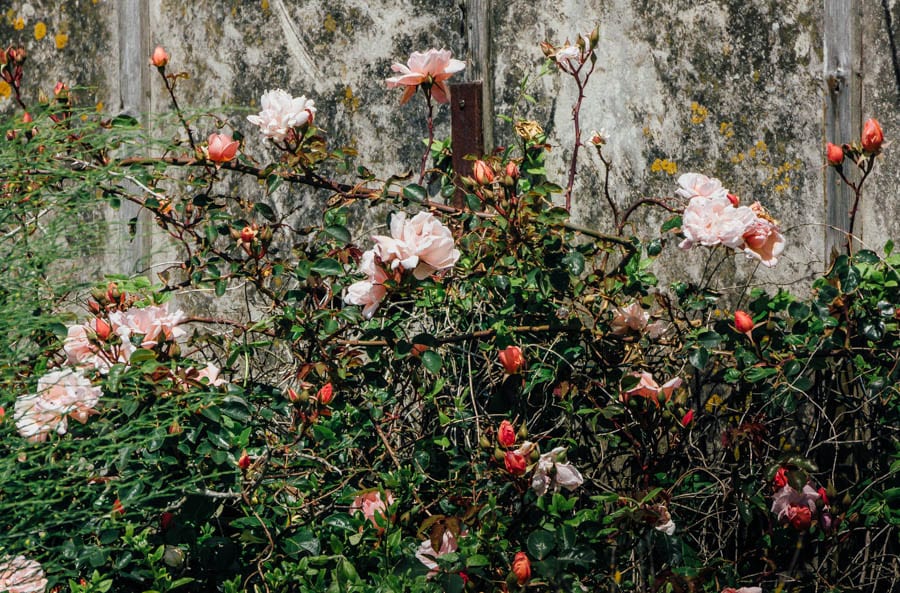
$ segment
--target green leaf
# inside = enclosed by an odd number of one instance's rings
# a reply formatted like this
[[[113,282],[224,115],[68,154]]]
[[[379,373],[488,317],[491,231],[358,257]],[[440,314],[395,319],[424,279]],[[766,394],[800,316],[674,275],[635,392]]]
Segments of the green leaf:
[[[273,193],[279,188],[283,181],[283,178],[279,175],[274,173],[267,176],[266,180],[268,193]]]
[[[221,279],[215,282],[215,293],[217,297],[221,297],[225,294],[227,287],[227,280]]]
[[[530,554],[538,560],[544,560],[555,547],[554,536],[551,532],[541,529],[530,534],[527,540],[527,546]]]
[[[344,226],[336,225],[325,227],[324,232],[339,241],[346,244],[350,242],[352,237],[350,233]]]
[[[682,227],[682,218],[679,214],[679,216],[675,216],[667,220],[662,226],[660,230],[664,233],[671,230]]]
[[[274,211],[271,207],[264,203],[258,202],[254,204],[254,210],[262,216],[271,222],[275,222],[277,219]]]
[[[133,365],[146,361],[151,360],[155,360],[157,357],[157,353],[151,350],[145,349],[136,349],[129,359],[129,362]]]
[[[318,555],[320,552],[320,543],[317,537],[308,529],[304,529],[296,534],[284,540],[284,549],[286,554],[296,557],[302,552],[306,552],[312,555]]]
[[[744,373],[744,378],[751,383],[755,383],[761,381],[778,373],[778,369],[770,367],[753,367],[748,369]]]
[[[689,363],[699,370],[704,369],[709,359],[709,351],[705,348],[701,347],[689,353]]]
[[[324,276],[335,276],[344,274],[344,269],[341,263],[332,258],[324,258],[317,260],[312,266],[310,270]]]
[[[426,369],[435,374],[438,374],[442,367],[442,358],[438,353],[432,350],[427,350],[421,354],[421,359]]]
[[[403,197],[412,202],[421,203],[427,198],[427,193],[425,188],[416,184],[410,184],[406,186],[402,190]]]
[[[578,276],[584,272],[585,266],[585,258],[579,251],[569,251],[562,260],[570,274],[574,276]]]

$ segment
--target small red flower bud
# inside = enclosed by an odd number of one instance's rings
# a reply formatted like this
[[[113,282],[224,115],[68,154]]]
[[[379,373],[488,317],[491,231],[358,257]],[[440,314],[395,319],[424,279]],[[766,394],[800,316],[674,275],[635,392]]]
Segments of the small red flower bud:
[[[787,469],[781,466],[777,471],[773,479],[774,485],[779,489],[784,488],[788,483]]]
[[[525,360],[521,349],[517,346],[509,346],[500,352],[498,357],[505,370],[509,374],[514,374],[520,371],[525,364]]]
[[[110,324],[105,320],[101,318],[96,318],[95,325],[97,338],[101,341],[106,341],[110,335],[112,330]]]
[[[731,203],[734,207],[738,207],[740,203],[740,198],[736,195],[728,192],[727,197]]]
[[[324,405],[326,406],[330,404],[333,398],[333,388],[332,383],[328,382],[318,390],[316,398],[320,405]]]
[[[160,529],[163,531],[167,531],[171,526],[174,520],[174,514],[170,512],[163,512],[160,517]]]
[[[240,239],[243,243],[248,244],[252,242],[256,236],[258,231],[250,226],[245,226],[240,233]]]
[[[812,520],[812,512],[807,506],[793,505],[787,511],[790,524],[798,531],[805,531],[810,527]]]
[[[520,173],[519,168],[517,163],[513,161],[507,163],[505,170],[505,175],[514,181],[519,177]]]
[[[833,166],[838,166],[842,164],[844,157],[843,149],[841,146],[828,142],[826,148],[826,156],[829,164]]]
[[[23,123],[32,123],[33,119],[29,112],[25,112],[22,119]]]
[[[495,179],[495,176],[493,170],[489,164],[482,160],[475,160],[473,167],[473,172],[476,182],[481,185],[489,185],[493,183]]]
[[[251,460],[245,449],[238,460],[237,464],[240,469],[245,471],[249,468],[251,464]]]
[[[694,410],[689,410],[683,417],[681,420],[682,427],[686,427],[692,423],[694,416]]]
[[[112,510],[111,511],[113,515],[120,515],[124,514],[124,508],[120,500],[117,498],[114,502],[112,506]]]
[[[754,327],[754,325],[752,317],[744,311],[739,310],[735,312],[734,319],[735,328],[738,332],[746,334],[752,331]]]
[[[827,493],[824,487],[819,487],[818,489],[818,493],[822,501],[826,506],[829,505],[829,500],[827,494]]]
[[[2,406],[0,406],[0,422],[2,422],[4,420],[5,416],[5,408]]]
[[[521,551],[516,553],[515,557],[512,564],[512,571],[516,576],[518,584],[521,586],[525,585],[531,578],[531,571],[530,562],[527,556],[524,552]]]
[[[512,424],[507,420],[503,420],[498,430],[498,442],[504,447],[510,447],[514,445],[516,441],[516,433]]]
[[[864,124],[861,139],[861,143],[864,150],[869,153],[877,153],[880,151],[884,138],[883,132],[881,127],[877,120],[870,118]]]
[[[289,400],[293,403],[295,403],[299,400],[299,396],[297,392],[292,388],[288,388],[287,392],[287,396]]]
[[[208,139],[206,154],[208,160],[218,164],[229,162],[235,158],[240,143],[232,139],[232,137],[226,134],[211,134]]]
[[[517,475],[522,475],[525,473],[527,466],[527,460],[521,455],[514,451],[506,451],[504,458],[504,463],[507,471],[512,474]]]
[[[154,50],[151,56],[151,64],[158,68],[164,68],[167,64],[169,60],[170,56],[169,55],[162,46],[157,46]]]

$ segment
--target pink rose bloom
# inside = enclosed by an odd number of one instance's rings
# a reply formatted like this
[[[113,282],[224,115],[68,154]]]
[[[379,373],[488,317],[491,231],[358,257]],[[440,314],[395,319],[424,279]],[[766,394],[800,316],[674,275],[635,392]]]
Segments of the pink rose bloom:
[[[445,529],[442,536],[441,544],[439,550],[435,551],[430,540],[426,539],[421,543],[415,556],[429,569],[429,578],[438,572],[438,564],[435,559],[446,554],[457,551],[458,545],[456,538],[449,529]]]
[[[541,455],[535,467],[531,485],[538,496],[542,496],[549,490],[555,492],[562,488],[573,491],[583,484],[583,478],[578,470],[568,463],[559,461],[559,459],[567,450],[563,447],[556,447],[551,451]]]
[[[798,529],[808,527],[812,517],[817,514],[817,502],[820,498],[818,491],[808,484],[803,487],[802,493],[787,485],[774,494],[773,504],[771,510],[779,520],[786,519]]]
[[[386,79],[388,88],[406,87],[401,98],[401,104],[405,104],[415,93],[419,85],[425,85],[435,100],[440,103],[449,103],[448,90],[444,82],[454,74],[461,71],[465,68],[464,62],[451,58],[451,51],[430,49],[425,52],[413,52],[410,56],[406,65],[396,63],[390,68],[401,75]]]
[[[412,271],[415,277],[421,280],[435,273],[452,267],[459,260],[460,252],[456,249],[451,231],[429,212],[420,212],[411,219],[406,220],[406,214],[401,212],[394,215],[390,223],[391,236],[374,236],[375,252],[384,263],[390,263],[392,270],[401,267]]]
[[[169,303],[141,308],[132,308],[123,312],[119,311],[111,313],[109,317],[115,331],[120,337],[123,343],[131,343],[132,336],[140,336],[139,347],[151,349],[161,340],[173,341],[185,335],[185,331],[177,326],[185,319],[184,311],[177,310],[173,313],[169,313]]]
[[[624,335],[630,332],[634,332],[639,333],[646,327],[649,320],[649,314],[642,308],[638,302],[634,302],[626,307],[620,307],[615,310],[615,315],[611,323],[612,333],[616,335]]]
[[[48,583],[41,565],[37,562],[20,555],[13,558],[7,558],[0,562],[0,591],[7,593],[44,593]]]
[[[653,378],[651,373],[645,371],[638,375],[640,379],[638,384],[630,390],[624,392],[620,397],[623,402],[627,403],[631,397],[636,396],[643,397],[652,400],[659,407],[659,396],[662,395],[664,400],[668,400],[674,392],[682,383],[682,379],[678,378],[671,379],[661,386],[658,385]]]
[[[20,396],[15,402],[14,417],[19,434],[31,442],[43,442],[51,432],[55,431],[60,434],[65,434],[67,427],[67,415],[84,424],[99,401],[101,390],[93,385],[80,371],[66,369],[51,372],[38,379],[37,393]]]
[[[742,587],[738,589],[727,587],[722,590],[722,593],[763,593],[762,587]]]
[[[735,249],[742,249],[744,242],[743,235],[757,219],[756,214],[748,207],[734,207],[727,196],[710,198],[698,196],[692,198],[684,212],[682,220],[682,229],[685,239],[679,246],[683,249],[688,249],[698,243],[705,246],[713,246],[722,244]]]
[[[777,264],[778,256],[783,252],[785,245],[785,240],[777,224],[759,202],[755,202],[750,207],[757,216],[756,220],[746,229],[743,238],[745,244],[744,251],[748,256],[758,259],[769,268]]]
[[[727,198],[728,190],[723,187],[720,180],[697,173],[685,173],[679,177],[678,182],[681,188],[675,193],[685,198],[690,199],[698,196],[708,198]]]
[[[565,71],[574,74],[583,62],[581,49],[576,45],[572,46],[566,46],[557,51],[553,57],[559,67]]]
[[[313,121],[316,110],[313,100],[309,100],[304,96],[295,98],[283,90],[278,89],[269,91],[262,95],[261,101],[262,111],[257,115],[247,116],[249,122],[258,126],[264,136],[276,142],[282,142],[290,134],[295,134],[294,129],[304,126]]]
[[[221,371],[217,366],[210,362],[206,367],[197,371],[197,380],[207,379],[210,386],[218,387],[226,383],[225,379],[219,376]]]
[[[362,512],[365,518],[370,521],[375,528],[382,532],[388,521],[386,515],[387,508],[395,502],[390,491],[385,491],[386,501],[381,499],[381,493],[376,490],[357,496],[351,506],[351,511]]]
[[[363,253],[359,266],[360,271],[368,276],[367,280],[357,282],[349,286],[343,300],[346,304],[362,306],[364,318],[371,319],[387,292],[383,284],[389,277],[380,264],[376,263],[375,259],[376,255],[374,249]]]
[[[87,328],[83,325],[74,325],[68,327],[67,336],[64,342],[63,348],[66,354],[69,364],[94,366],[94,360],[99,348],[88,339]]]
[[[228,162],[234,159],[240,144],[238,141],[233,140],[231,136],[224,134],[213,133],[208,138],[206,153],[208,159],[218,164]]]

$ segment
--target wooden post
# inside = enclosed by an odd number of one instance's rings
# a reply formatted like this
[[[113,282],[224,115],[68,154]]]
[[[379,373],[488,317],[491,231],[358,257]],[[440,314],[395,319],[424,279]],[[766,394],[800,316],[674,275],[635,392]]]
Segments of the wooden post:
[[[122,0],[118,5],[119,103],[119,112],[136,118],[144,123],[149,109],[148,88],[150,47],[147,32],[149,28],[149,13],[147,0]],[[109,259],[115,273],[130,274],[141,272],[147,266],[151,245],[151,235],[148,221],[145,215],[141,217],[139,207],[131,202],[123,201],[120,207],[112,213],[107,250],[111,251]],[[137,191],[136,186],[127,189]]]
[[[825,0],[824,42],[825,46],[824,73],[826,85],[825,140],[839,145],[857,140],[860,134],[862,86],[862,50],[860,28],[860,8],[854,0]],[[842,183],[832,167],[825,167],[825,182],[825,264],[829,265],[836,255],[845,252],[853,197],[852,191]],[[858,235],[863,234],[859,216],[853,232]],[[852,165],[845,165],[844,171],[850,173]],[[824,141],[821,158],[824,163]]]
[[[483,117],[484,111],[482,103],[482,81],[455,83],[450,84],[451,139],[452,159],[453,168],[457,177],[456,181],[457,189],[451,201],[451,205],[459,208],[465,205],[465,194],[460,187],[459,176],[473,176],[473,161],[464,158],[468,155],[474,155],[480,158],[484,153]]]
[[[490,24],[491,20],[491,0],[465,0],[465,7],[466,28],[468,51],[467,78],[474,81],[478,80],[482,81],[482,91],[481,104],[482,108],[483,152],[490,152],[494,146],[493,130],[494,122],[492,61]]]

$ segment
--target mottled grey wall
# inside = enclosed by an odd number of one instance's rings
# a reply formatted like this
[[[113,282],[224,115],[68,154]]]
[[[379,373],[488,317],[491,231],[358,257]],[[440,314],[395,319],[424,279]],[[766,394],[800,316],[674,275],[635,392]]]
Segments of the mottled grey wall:
[[[537,77],[543,59],[538,41],[561,43],[600,24],[599,69],[589,84],[582,116],[582,130],[605,128],[611,137],[607,152],[613,159],[613,196],[621,208],[640,196],[672,196],[679,173],[695,171],[717,176],[746,202],[759,200],[781,219],[789,244],[782,263],[772,271],[734,257],[725,264],[736,282],[780,283],[809,276],[825,267],[823,239],[825,224],[823,159],[825,86],[823,73],[824,17],[822,2],[766,0],[521,0],[493,1],[489,13],[492,44],[491,82],[497,113],[525,115],[544,122],[553,146],[549,166],[563,183],[573,138],[571,107],[575,98],[575,85],[557,72]],[[465,58],[471,18],[458,0],[330,0],[130,0],[146,7],[146,46],[164,45],[172,55],[172,67],[192,73],[179,87],[185,104],[196,106],[234,105],[253,110],[265,89],[280,88],[315,99],[319,110],[317,121],[334,144],[358,148],[361,162],[383,177],[416,167],[425,130],[421,103],[398,106],[399,92],[384,88],[391,62],[405,60],[410,51],[442,46]],[[34,64],[49,75],[41,84],[48,92],[57,78],[97,88],[90,99],[114,111],[118,95],[119,3],[107,0],[7,2],[0,24],[4,39],[27,46]],[[898,81],[885,14],[900,21],[900,5],[873,1],[863,3],[861,23],[863,42],[863,115],[879,117],[889,140],[900,130]],[[893,191],[900,176],[900,160],[892,159],[873,179],[860,216],[865,242],[878,248],[889,236],[900,237]],[[574,213],[581,222],[608,229],[611,221],[599,189],[601,169],[595,155],[583,150],[581,172],[575,188]],[[699,250],[676,255],[666,267],[669,274],[702,267],[706,253]],[[167,99],[157,77],[148,77],[149,106],[154,112],[167,109]],[[233,126],[256,138],[239,107],[222,110]],[[633,220],[645,228],[660,224],[664,212],[641,209]],[[516,103],[520,81],[527,75],[538,104]],[[510,125],[497,120],[496,143],[503,145],[513,141]],[[437,114],[437,137],[449,135],[449,115],[444,107]],[[262,160],[266,147],[247,142],[248,151]],[[286,193],[279,197],[289,204],[304,197]]]

